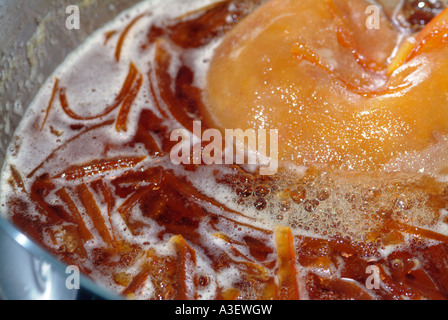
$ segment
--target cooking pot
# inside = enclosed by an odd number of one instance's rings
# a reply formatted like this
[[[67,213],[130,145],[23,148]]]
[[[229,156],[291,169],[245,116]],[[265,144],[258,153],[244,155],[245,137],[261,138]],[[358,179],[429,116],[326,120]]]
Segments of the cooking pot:
[[[119,13],[135,4],[139,0],[32,0],[0,0],[0,162],[3,164],[11,139],[26,109],[41,86],[68,54],[84,41],[90,34],[112,19]],[[70,269],[25,235],[10,222],[0,217],[0,299],[12,299],[16,300],[35,299],[69,300],[80,299],[119,299],[116,295],[96,285],[86,277],[79,275],[79,287],[76,281],[72,283],[69,277],[75,275],[76,270]],[[69,24],[75,13],[74,8],[79,10],[79,29],[76,23]]]

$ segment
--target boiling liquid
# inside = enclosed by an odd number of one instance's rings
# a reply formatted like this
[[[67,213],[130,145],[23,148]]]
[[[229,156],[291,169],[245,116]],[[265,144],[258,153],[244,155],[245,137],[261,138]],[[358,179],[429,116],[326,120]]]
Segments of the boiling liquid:
[[[244,166],[175,166],[169,158],[169,135],[175,129],[191,127],[193,120],[200,120],[199,105],[210,60],[225,31],[256,7],[236,2],[213,13],[217,16],[225,11],[224,27],[216,29],[211,38],[189,47],[179,17],[208,5],[212,1],[197,1],[179,5],[177,1],[151,3],[143,3],[125,13],[97,32],[56,70],[30,106],[19,127],[4,166],[1,195],[2,213],[65,262],[78,265],[88,275],[103,286],[117,292],[143,299],[183,298],[176,293],[194,292],[193,297],[201,299],[267,297],[271,287],[279,286],[277,250],[274,231],[277,226],[286,226],[292,229],[303,291],[300,298],[336,298],[445,297],[448,292],[443,279],[433,280],[437,289],[420,290],[407,283],[399,290],[384,286],[378,291],[366,289],[364,280],[369,276],[361,270],[370,265],[378,265],[389,273],[393,261],[400,261],[410,273],[409,261],[420,261],[420,270],[436,278],[433,257],[443,252],[447,234],[444,210],[448,195],[442,176],[435,177],[416,172],[342,172],[329,168],[305,168],[284,162],[277,176],[265,177]],[[193,254],[183,255],[182,265],[189,266],[192,283],[178,277],[179,242],[171,237],[182,235]],[[125,117],[126,128],[119,127],[117,119],[136,87],[137,92]],[[132,79],[126,98],[119,100],[115,109],[103,115],[116,102],[128,79]],[[435,253],[427,259],[421,254],[425,250]],[[199,12],[185,18],[194,20]],[[80,228],[78,217],[85,226]]]

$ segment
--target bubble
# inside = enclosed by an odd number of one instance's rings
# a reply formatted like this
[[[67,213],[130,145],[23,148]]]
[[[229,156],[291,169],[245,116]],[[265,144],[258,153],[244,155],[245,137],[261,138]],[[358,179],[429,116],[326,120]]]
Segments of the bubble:
[[[291,211],[291,203],[288,201],[284,201],[282,203],[281,202],[280,211],[285,212],[289,211],[290,209]]]
[[[393,212],[391,209],[387,208],[381,208],[381,209],[377,211],[378,218],[379,217],[383,219],[388,219],[392,218]]]
[[[395,259],[390,262],[391,268],[395,270],[400,271],[404,270],[404,265],[402,260],[400,259]]]
[[[266,199],[262,198],[260,198],[255,201],[254,206],[257,210],[261,211],[265,209],[266,209],[267,205],[268,204]]]
[[[253,175],[247,173],[240,175],[239,181],[243,184],[253,184],[255,181],[255,179]]]
[[[319,191],[317,195],[317,199],[320,201],[324,201],[330,198],[331,194],[331,192],[327,189],[323,189]]]
[[[243,198],[247,198],[252,196],[254,191],[252,186],[244,186],[236,189],[236,193],[239,197]]]
[[[277,220],[279,221],[283,221],[285,218],[285,216],[280,214],[279,213],[276,217]]]
[[[355,203],[357,199],[357,198],[356,194],[352,193],[347,193],[344,195],[344,199],[347,201],[351,203]]]
[[[400,195],[394,199],[394,204],[396,208],[403,210],[408,210],[412,208],[412,204],[409,198],[405,195]]]
[[[255,195],[258,197],[265,197],[269,195],[271,191],[269,186],[265,185],[258,185],[255,189]]]
[[[307,196],[307,194],[306,190],[302,189],[294,189],[290,194],[291,199],[297,204],[300,204],[304,202]]]
[[[199,276],[198,278],[198,282],[199,286],[205,287],[206,286],[209,284],[209,278],[206,276]]]
[[[380,196],[381,192],[380,190],[374,187],[370,187],[372,188],[367,188],[362,190],[361,195],[362,200],[366,202],[370,202],[375,200],[376,199]]]
[[[315,199],[311,200],[306,200],[304,203],[304,207],[307,212],[311,213],[315,211],[319,205],[319,201]]]

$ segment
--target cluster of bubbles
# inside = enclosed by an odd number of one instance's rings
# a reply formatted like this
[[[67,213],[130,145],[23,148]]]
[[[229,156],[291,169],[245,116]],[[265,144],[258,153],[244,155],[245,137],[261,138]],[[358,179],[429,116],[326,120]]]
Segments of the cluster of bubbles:
[[[249,212],[256,212],[258,218],[267,219],[276,224],[286,225],[298,231],[305,231],[321,237],[344,236],[360,242],[379,241],[376,237],[391,242],[400,240],[383,233],[386,221],[391,220],[412,226],[427,228],[435,228],[440,216],[440,210],[447,204],[448,194],[444,185],[426,177],[406,174],[366,173],[339,174],[332,171],[328,172],[310,169],[302,176],[295,176],[290,173],[282,173],[274,177],[264,177],[239,171],[225,178],[225,182],[231,186],[235,194],[235,201]]]

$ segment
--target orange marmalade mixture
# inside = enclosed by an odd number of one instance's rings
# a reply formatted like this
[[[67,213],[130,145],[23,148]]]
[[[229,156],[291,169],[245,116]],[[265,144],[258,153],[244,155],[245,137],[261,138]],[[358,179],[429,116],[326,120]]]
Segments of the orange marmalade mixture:
[[[448,14],[441,1],[404,1],[399,8],[377,2],[379,28],[369,28],[365,21],[376,12],[367,10],[373,3],[362,0],[227,0],[218,2],[194,1],[186,5],[173,0],[137,6],[97,33],[62,65],[36,98],[18,130],[3,171],[2,212],[32,238],[69,265],[76,265],[97,283],[128,298],[147,299],[448,299],[448,186],[447,182],[448,135]],[[279,129],[280,170],[274,176],[261,176],[250,166],[212,165],[174,165],[168,156],[177,142],[170,139],[171,131],[182,128],[192,131],[193,121],[202,121],[204,129]]]

